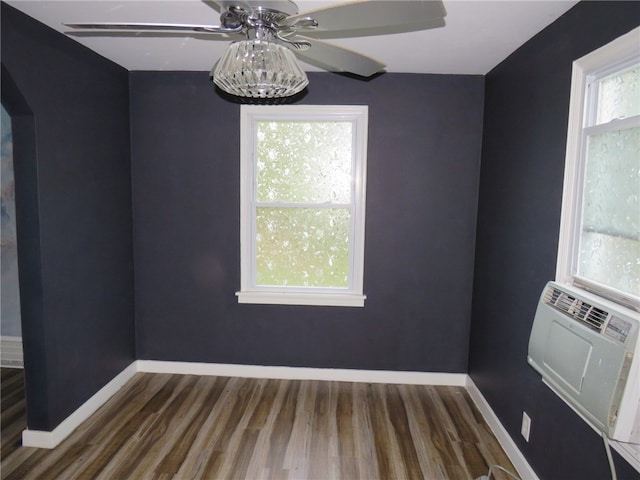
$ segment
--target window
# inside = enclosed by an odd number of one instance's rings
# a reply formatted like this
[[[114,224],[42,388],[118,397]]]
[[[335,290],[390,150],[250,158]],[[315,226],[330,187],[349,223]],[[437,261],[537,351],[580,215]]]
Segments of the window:
[[[574,62],[573,73],[562,215],[557,276],[559,281],[569,282],[620,303],[637,308],[640,304],[640,53],[638,49],[640,29],[636,29],[625,36]]]
[[[367,128],[367,106],[254,106],[242,105],[241,110],[241,288],[237,295],[240,303],[353,306],[364,306],[363,281]]]

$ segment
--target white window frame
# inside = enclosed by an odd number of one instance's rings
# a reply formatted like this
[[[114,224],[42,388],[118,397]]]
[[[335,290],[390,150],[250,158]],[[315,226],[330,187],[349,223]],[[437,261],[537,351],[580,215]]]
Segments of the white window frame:
[[[241,248],[241,282],[240,291],[236,292],[238,303],[335,306],[363,307],[366,297],[363,292],[365,221],[367,142],[368,122],[368,106],[354,106],[281,105],[273,106],[241,105],[241,199],[240,226]],[[256,187],[255,176],[256,154],[256,123],[264,120],[289,121],[350,121],[354,124],[353,133],[352,206],[349,285],[345,288],[285,287],[257,286],[255,280],[256,275],[255,238]]]
[[[595,51],[573,62],[564,183],[556,275],[556,281],[573,285],[601,296],[620,304],[637,310],[640,306],[640,298],[576,275],[576,266],[579,244],[582,202],[582,195],[587,136],[599,131],[616,130],[627,127],[638,121],[636,116],[630,119],[617,119],[603,125],[591,127],[588,116],[593,114],[593,105],[588,102],[594,96],[589,94],[589,84],[640,58],[640,26]]]

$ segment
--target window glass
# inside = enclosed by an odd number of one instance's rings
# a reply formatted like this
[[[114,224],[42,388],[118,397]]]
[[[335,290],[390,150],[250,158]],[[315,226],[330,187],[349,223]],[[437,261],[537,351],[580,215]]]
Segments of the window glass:
[[[351,202],[352,132],[352,122],[310,122],[270,121],[257,123],[257,199],[261,202],[289,202],[320,203],[324,202],[347,203]]]
[[[599,82],[599,93],[596,122],[598,124],[605,123],[618,118],[625,118],[640,114],[640,68],[636,66],[625,71],[615,73],[606,77]]]
[[[257,213],[256,256],[257,264],[256,285],[322,287],[348,287],[349,261],[350,213],[348,209],[325,208],[271,208],[259,207]]]
[[[586,160],[582,222],[577,275],[631,294],[640,293],[640,128],[632,128],[625,130],[589,136]]]

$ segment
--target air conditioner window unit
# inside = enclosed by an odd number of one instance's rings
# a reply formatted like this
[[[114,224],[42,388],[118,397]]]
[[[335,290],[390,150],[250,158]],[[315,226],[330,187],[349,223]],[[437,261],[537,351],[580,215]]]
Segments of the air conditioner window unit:
[[[542,375],[544,381],[562,398],[598,430],[614,440],[640,444],[640,351],[638,339],[640,327],[640,314],[636,312],[571,286],[550,282],[544,288],[538,304],[529,342],[528,363]]]

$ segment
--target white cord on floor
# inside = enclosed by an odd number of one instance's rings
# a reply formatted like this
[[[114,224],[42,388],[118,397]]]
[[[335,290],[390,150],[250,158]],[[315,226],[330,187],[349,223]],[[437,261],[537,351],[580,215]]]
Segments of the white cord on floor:
[[[613,460],[609,443],[606,433],[602,432],[601,435],[603,439],[608,460],[611,473],[611,476],[612,480],[617,480],[617,477],[615,467]]]
[[[617,480],[617,478],[614,461],[613,460],[609,443],[608,438],[605,432],[601,432],[608,460],[611,473],[611,480]],[[494,469],[500,470],[512,478],[516,480],[522,480],[514,474],[503,467],[498,465],[491,465],[488,474],[485,476],[478,477],[476,480],[490,480],[492,477]]]
[[[499,465],[491,465],[489,468],[488,475],[479,477],[475,480],[490,480],[492,477],[494,470],[495,469],[499,470],[503,472],[512,478],[516,480],[522,480],[517,476],[508,470],[503,467]]]
[[[491,465],[489,470],[488,477],[491,478],[493,471],[494,468],[500,470],[505,473],[512,478],[516,480],[522,480],[518,476],[514,474],[505,468],[501,466],[497,465]]]

